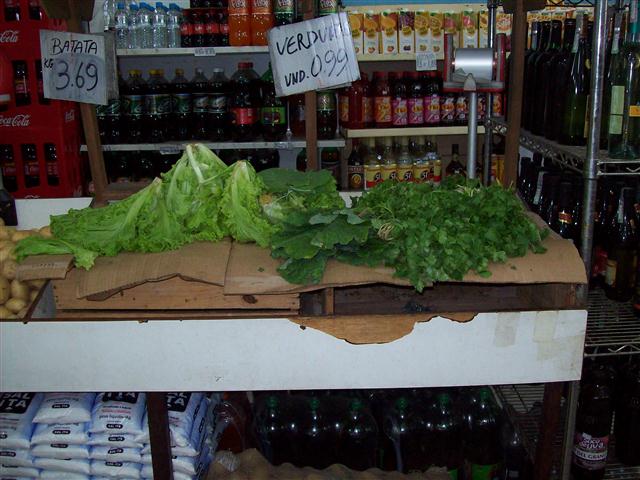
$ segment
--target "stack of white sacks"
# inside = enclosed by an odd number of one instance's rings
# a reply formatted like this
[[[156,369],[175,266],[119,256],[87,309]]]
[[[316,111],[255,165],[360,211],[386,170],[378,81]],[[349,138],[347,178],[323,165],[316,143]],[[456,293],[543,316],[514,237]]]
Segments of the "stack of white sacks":
[[[79,479],[132,479],[153,478],[151,454],[145,404],[145,394],[121,392],[117,393],[56,393],[40,394],[18,393],[0,393],[0,480],[29,478],[74,480]],[[213,430],[213,413],[220,396],[200,393],[167,393],[174,472],[175,480],[199,479],[205,476],[217,444]]]

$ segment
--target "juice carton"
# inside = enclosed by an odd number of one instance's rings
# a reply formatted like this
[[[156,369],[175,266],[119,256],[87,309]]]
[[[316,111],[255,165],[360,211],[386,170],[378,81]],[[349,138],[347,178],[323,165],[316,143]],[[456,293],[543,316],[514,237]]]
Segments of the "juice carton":
[[[457,13],[453,12],[444,12],[444,32],[446,33],[453,34],[454,48],[458,48],[460,44],[459,25],[459,18]]]
[[[393,11],[385,10],[380,16],[381,45],[382,45],[381,53],[386,54],[398,54],[398,13]]]
[[[462,48],[478,48],[478,30],[477,25],[478,17],[477,13],[469,10],[462,11],[462,30],[461,34],[462,40]]]
[[[481,10],[479,13],[479,26],[478,30],[479,36],[479,48],[488,48],[488,10]]]
[[[356,11],[350,11],[348,14],[348,18],[354,45],[354,49],[356,54],[362,54],[364,51],[364,15]]]
[[[364,54],[376,54],[380,53],[380,36],[379,15],[371,11],[367,11],[364,15],[363,26],[364,24]]]
[[[503,33],[509,36],[511,35],[512,21],[511,14],[507,14],[502,12],[498,12],[496,19],[496,33],[498,34]]]
[[[415,23],[415,15],[413,11],[409,11],[405,9],[400,9],[398,20],[399,30],[399,49],[400,53],[414,53],[415,37],[414,25]]]
[[[430,18],[428,13],[424,10],[419,10],[415,12],[414,20],[415,42],[415,48],[416,52],[424,52],[429,51],[430,45],[430,37],[429,33],[430,27]]]
[[[440,58],[442,57],[444,50],[444,16],[442,12],[429,12],[430,20],[430,28],[431,32],[430,39],[430,49]]]

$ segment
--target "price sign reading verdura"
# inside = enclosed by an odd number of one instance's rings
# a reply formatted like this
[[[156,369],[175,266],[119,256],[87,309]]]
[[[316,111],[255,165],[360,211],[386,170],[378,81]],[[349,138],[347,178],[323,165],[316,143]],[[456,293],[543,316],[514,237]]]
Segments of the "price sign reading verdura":
[[[360,76],[347,15],[341,13],[326,16],[290,25],[273,28],[268,33],[268,41],[275,86],[276,96],[286,96],[303,92],[342,86],[358,80]]]
[[[103,105],[107,104],[109,79],[105,51],[105,38],[101,35],[92,35],[53,31],[41,30],[40,35],[42,58],[43,81],[44,97],[53,99],[68,100]]]

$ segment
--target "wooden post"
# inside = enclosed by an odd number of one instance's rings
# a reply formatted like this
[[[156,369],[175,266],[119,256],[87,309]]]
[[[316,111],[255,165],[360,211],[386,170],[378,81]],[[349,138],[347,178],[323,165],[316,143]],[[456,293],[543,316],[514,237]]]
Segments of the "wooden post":
[[[168,413],[166,401],[166,396],[164,392],[148,392],[146,396],[147,398],[147,410],[152,460],[154,478],[165,480],[173,480],[173,471],[170,440]]]
[[[508,112],[508,126],[506,136],[504,173],[504,181],[505,185],[515,184],[517,177],[517,168],[523,95],[524,57],[525,48],[526,14],[524,7],[524,0],[515,0],[515,6],[513,14],[511,44],[511,67],[509,87]]]
[[[537,444],[534,471],[534,480],[548,480],[551,476],[553,458],[554,444],[555,437],[558,431],[560,420],[562,391],[564,384],[560,382],[546,383],[544,394],[542,410],[542,415],[540,421],[540,432]]]
[[[81,117],[88,154],[90,169],[94,186],[96,202],[103,203],[108,182],[100,138],[95,106],[87,103],[79,103]],[[83,9],[82,4],[87,2],[84,0],[68,0],[71,15],[68,21],[68,27],[70,32],[82,33],[80,13]]]
[[[317,135],[316,91],[305,92],[305,131],[307,162],[307,171],[319,170]],[[309,20],[315,18],[315,2],[312,0],[304,0],[304,20]]]

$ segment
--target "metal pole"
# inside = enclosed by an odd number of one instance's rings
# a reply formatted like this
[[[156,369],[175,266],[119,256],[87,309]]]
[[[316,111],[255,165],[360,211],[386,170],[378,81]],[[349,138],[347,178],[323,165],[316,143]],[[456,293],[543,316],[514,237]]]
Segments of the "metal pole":
[[[575,381],[573,382],[569,382],[569,392],[567,402],[567,420],[565,424],[565,429],[563,439],[563,446],[562,469],[561,476],[562,480],[570,480],[570,476],[572,457],[572,452],[574,440],[574,434],[578,404],[580,385],[580,381]]]
[[[476,178],[477,145],[477,107],[478,95],[476,91],[469,91],[469,111],[468,128],[467,153],[467,176],[470,180]]]
[[[483,160],[483,183],[489,186],[491,173],[492,137],[492,131],[488,124],[490,122],[485,122],[485,128]],[[488,10],[488,48],[494,48],[495,42],[496,23],[498,2],[494,0],[488,0],[487,4]],[[486,120],[490,120],[492,116],[493,96],[491,93],[486,93],[486,101],[485,116]]]

